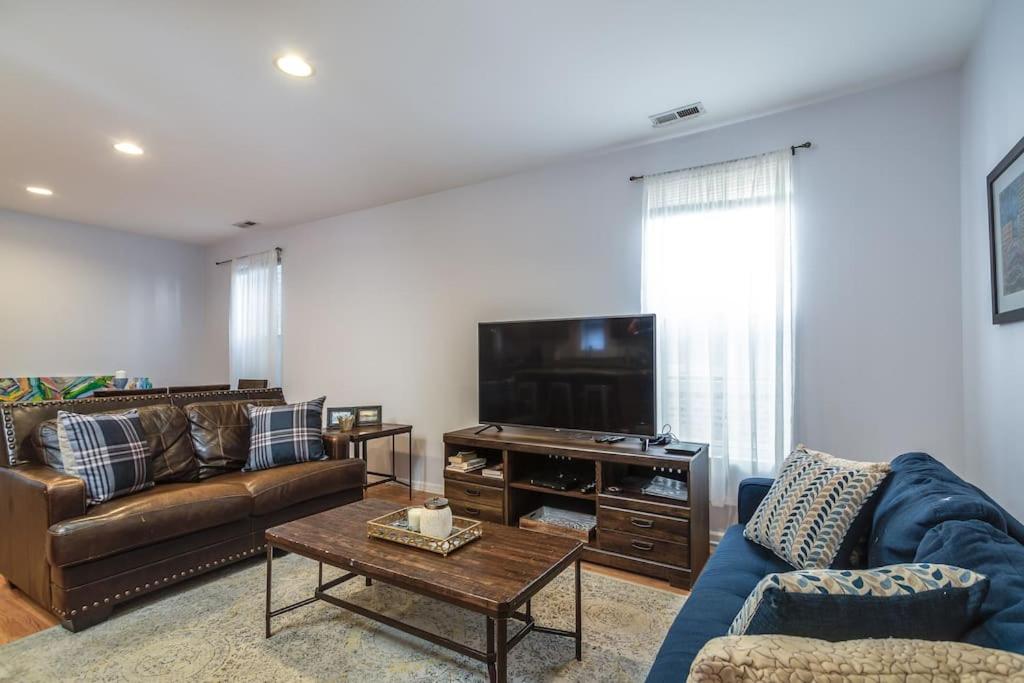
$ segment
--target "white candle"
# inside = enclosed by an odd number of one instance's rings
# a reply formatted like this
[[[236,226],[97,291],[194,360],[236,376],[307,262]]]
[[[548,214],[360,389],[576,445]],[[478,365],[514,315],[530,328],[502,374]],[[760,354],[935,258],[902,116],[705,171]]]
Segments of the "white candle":
[[[418,532],[420,528],[420,515],[422,511],[422,508],[410,508],[408,511],[408,522],[410,530]]]

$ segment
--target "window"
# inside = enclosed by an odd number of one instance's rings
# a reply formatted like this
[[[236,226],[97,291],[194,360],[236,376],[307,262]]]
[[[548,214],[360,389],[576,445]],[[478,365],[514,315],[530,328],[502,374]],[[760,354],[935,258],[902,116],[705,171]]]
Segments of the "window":
[[[658,316],[660,408],[663,420],[683,439],[709,442],[712,515],[712,528],[721,529],[734,520],[736,488],[742,477],[771,475],[791,447],[793,366],[791,283],[790,172],[788,151],[645,178],[643,273],[643,309]]]
[[[229,361],[231,382],[234,386],[239,378],[267,379],[271,386],[281,386],[283,337],[282,298],[283,268],[279,251],[275,250],[233,259],[231,275],[229,335]]]

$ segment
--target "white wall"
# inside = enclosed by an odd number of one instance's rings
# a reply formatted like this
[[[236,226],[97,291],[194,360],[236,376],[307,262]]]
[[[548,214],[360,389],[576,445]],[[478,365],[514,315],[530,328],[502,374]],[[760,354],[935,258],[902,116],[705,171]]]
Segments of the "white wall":
[[[973,480],[1016,515],[1024,517],[1024,499],[1020,494],[1024,478],[1024,323],[992,325],[986,176],[1024,135],[1024,44],[1019,33],[1024,24],[1024,4],[1016,0],[1002,0],[994,5],[964,69],[963,85],[961,150],[963,319],[965,410],[965,465]]]
[[[716,162],[812,140],[815,146],[796,159],[798,352],[797,439],[854,459],[886,459],[904,451],[921,448],[961,470],[962,406],[959,263],[959,74],[951,71],[682,138],[604,155],[282,230],[250,232],[211,248],[207,260],[213,289],[209,317],[211,363],[227,373],[226,333],[228,273],[211,265],[216,259],[277,246],[285,247],[285,390],[291,401],[327,394],[331,405],[383,403],[386,419],[414,423],[417,437],[414,479],[439,487],[442,479],[441,434],[476,422],[476,321],[637,312],[640,304],[641,185],[627,182],[628,175]]]
[[[0,297],[0,377],[105,374],[124,368],[131,376],[150,376],[156,384],[201,382],[210,371],[203,348],[206,338],[204,331],[204,250],[197,246],[7,211],[0,211],[0,261],[3,265],[4,292]]]

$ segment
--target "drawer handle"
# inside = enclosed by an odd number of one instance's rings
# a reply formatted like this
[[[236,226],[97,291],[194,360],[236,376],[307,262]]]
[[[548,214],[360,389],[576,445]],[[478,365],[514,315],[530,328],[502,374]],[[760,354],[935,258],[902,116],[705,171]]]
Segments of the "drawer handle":
[[[466,513],[470,515],[475,517],[480,515],[480,510],[476,508],[468,506],[464,507]]]
[[[481,494],[480,490],[467,488],[466,490],[465,488],[465,493],[469,496],[475,497],[479,497]]]
[[[645,551],[650,551],[654,549],[654,543],[646,542],[635,540],[631,542],[632,547],[638,550]]]
[[[636,527],[645,529],[649,529],[653,527],[653,521],[643,519],[639,518],[631,518],[631,524]]]

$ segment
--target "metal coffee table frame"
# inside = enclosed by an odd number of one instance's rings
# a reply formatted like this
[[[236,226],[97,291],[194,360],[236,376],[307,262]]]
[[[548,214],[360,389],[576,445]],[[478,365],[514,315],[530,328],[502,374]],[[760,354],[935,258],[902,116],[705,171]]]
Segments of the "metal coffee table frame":
[[[580,558],[574,561],[575,587],[575,632],[538,625],[531,614],[531,599],[546,583],[533,589],[521,604],[516,605],[508,618],[497,618],[485,614],[486,650],[482,651],[437,634],[406,624],[386,615],[328,594],[327,591],[361,575],[351,571],[325,583],[323,579],[324,562],[318,561],[318,583],[312,597],[277,609],[272,609],[272,570],[274,545],[267,541],[266,607],[265,612],[265,638],[272,637],[271,619],[292,610],[320,601],[342,608],[453,651],[470,658],[487,664],[489,679],[492,683],[504,683],[507,679],[508,653],[532,631],[575,639],[575,660],[582,661],[581,564]],[[522,622],[524,626],[512,636],[508,637],[508,624],[509,618]],[[372,585],[372,577],[366,576],[366,585]],[[438,596],[423,593],[427,597],[439,600]],[[519,611],[519,607],[525,607],[524,611]]]

